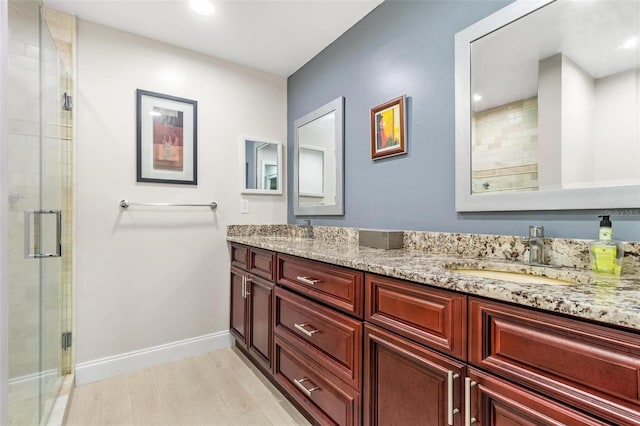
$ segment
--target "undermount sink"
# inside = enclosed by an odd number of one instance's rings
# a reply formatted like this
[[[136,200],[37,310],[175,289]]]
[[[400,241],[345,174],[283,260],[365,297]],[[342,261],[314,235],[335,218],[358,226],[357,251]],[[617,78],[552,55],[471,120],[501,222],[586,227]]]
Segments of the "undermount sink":
[[[450,267],[449,269],[454,271],[459,274],[469,275],[475,277],[495,279],[515,283],[534,284],[557,285],[576,285],[578,283],[562,279],[545,276],[535,275],[524,272],[501,271],[482,269],[459,269],[455,267]]]
[[[544,276],[533,275],[525,273],[511,272],[487,270],[467,270],[461,269],[455,271],[461,274],[484,278],[488,278],[505,281],[519,283],[537,284],[556,285],[576,285],[576,283],[564,280],[552,278]]]

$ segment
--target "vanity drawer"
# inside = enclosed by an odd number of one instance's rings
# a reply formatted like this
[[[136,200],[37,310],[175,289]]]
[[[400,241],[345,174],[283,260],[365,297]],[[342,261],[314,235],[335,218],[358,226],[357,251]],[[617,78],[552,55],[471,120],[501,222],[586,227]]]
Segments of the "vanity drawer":
[[[278,254],[277,282],[284,286],[357,317],[362,319],[363,311],[363,273],[345,268],[290,256]]]
[[[231,248],[231,261],[232,265],[239,267],[239,268],[247,270],[248,260],[248,256],[249,248],[246,246],[234,243],[231,243],[230,250]]]
[[[274,252],[251,247],[248,253],[248,271],[254,274],[273,282],[275,278],[275,262],[276,256]]]
[[[640,334],[628,332],[522,308],[474,298],[469,298],[469,363],[495,373],[617,424],[640,424]]]
[[[290,342],[311,358],[324,366],[355,389],[361,389],[362,338],[363,328],[362,322],[308,300],[289,291],[281,288],[276,288],[274,292],[275,296],[275,333]]]
[[[366,301],[365,320],[369,322],[380,326],[429,347],[463,360],[467,359],[467,313],[466,306],[467,296],[448,291],[386,277],[366,273],[365,280]]]
[[[361,419],[361,405],[359,392],[344,384],[335,378],[328,372],[319,370],[312,365],[307,357],[276,335],[274,343],[274,374],[276,379],[319,424],[356,425],[360,425]]]

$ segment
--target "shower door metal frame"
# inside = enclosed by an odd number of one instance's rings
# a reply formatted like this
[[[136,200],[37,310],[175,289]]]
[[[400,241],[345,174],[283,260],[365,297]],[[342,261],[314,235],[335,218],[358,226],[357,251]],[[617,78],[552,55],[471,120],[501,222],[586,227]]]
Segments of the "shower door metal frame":
[[[0,103],[0,424],[7,424],[8,420],[8,309],[8,203],[7,161],[8,147],[8,129],[7,96],[0,96]],[[7,93],[8,81],[8,3],[3,1],[0,4],[0,93]]]

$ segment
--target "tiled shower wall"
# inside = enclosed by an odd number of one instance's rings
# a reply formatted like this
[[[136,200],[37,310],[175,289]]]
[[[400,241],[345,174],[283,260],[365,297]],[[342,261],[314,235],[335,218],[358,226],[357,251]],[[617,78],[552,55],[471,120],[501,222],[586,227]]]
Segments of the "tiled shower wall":
[[[518,190],[536,190],[538,186],[538,118],[537,97],[519,101],[472,114],[472,188],[473,192],[488,192]]]
[[[75,23],[73,17],[50,11],[45,13],[55,39],[44,45],[44,81],[42,98],[49,104],[43,111],[43,125],[40,124],[40,54],[38,8],[33,2],[9,2],[9,85],[10,89],[9,116],[9,247],[9,349],[9,380],[37,374],[39,368],[40,324],[40,261],[25,257],[25,211],[40,209],[40,134],[44,133],[42,154],[47,178],[43,180],[42,209],[61,209],[63,224],[63,257],[42,260],[42,271],[44,294],[45,335],[47,329],[54,332],[47,343],[51,348],[44,350],[44,370],[61,368],[63,374],[70,371],[72,353],[69,349],[59,360],[60,342],[59,330],[71,330],[72,324],[71,308],[72,274],[72,218],[71,214],[72,188],[72,112],[60,109],[60,95],[68,88],[71,92],[73,79],[72,68]],[[54,45],[64,54],[56,55]]]

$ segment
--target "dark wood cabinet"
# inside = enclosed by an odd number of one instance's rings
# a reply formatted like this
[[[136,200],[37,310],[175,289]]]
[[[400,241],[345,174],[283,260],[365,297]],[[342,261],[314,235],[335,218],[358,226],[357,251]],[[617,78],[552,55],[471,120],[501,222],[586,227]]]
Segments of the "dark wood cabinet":
[[[375,326],[365,323],[364,340],[364,425],[448,425],[451,419],[453,425],[462,425],[463,408],[462,385],[465,375],[465,364]],[[449,393],[452,398],[449,402]]]
[[[365,314],[365,320],[395,332],[410,339],[462,360],[467,360],[467,325],[466,310],[467,296],[427,286],[376,275],[367,274],[365,280],[366,305]]]
[[[249,247],[243,245],[235,244],[231,244],[230,249],[231,264],[239,268],[246,270],[248,265],[248,259]]]
[[[640,425],[640,333],[607,326],[410,282],[232,243],[230,330],[238,345],[311,421],[318,424],[359,425],[463,425]]]
[[[534,390],[619,425],[640,424],[640,335],[554,315],[476,298],[469,298],[469,363],[513,381]]]
[[[360,393],[351,387],[346,385],[328,370],[319,367],[314,363],[294,345],[276,335],[274,341],[274,376],[276,380],[304,409],[315,423],[325,425],[357,426],[361,424],[361,416]]]
[[[353,318],[300,296],[282,288],[275,288],[274,293],[274,333],[294,345],[316,363],[325,367],[343,381],[359,392],[361,388],[362,336],[363,322]]]
[[[270,370],[271,366],[270,362],[272,350],[273,334],[272,316],[274,283],[259,278],[255,276],[250,275],[247,280],[247,307],[249,331],[246,341],[248,350],[257,360],[263,364],[266,369]]]
[[[471,381],[468,385],[471,402],[469,417],[475,420],[474,424],[503,426],[520,425],[540,426],[545,425],[578,425],[601,426],[609,424],[563,404],[497,377],[474,368],[468,368],[468,376]]]
[[[239,340],[245,342],[246,331],[247,305],[245,295],[245,286],[246,272],[235,267],[231,267],[231,292],[230,315],[230,332]]]
[[[274,283],[232,265],[231,269],[230,326],[230,332],[236,339],[237,344],[244,350],[260,365],[267,371],[271,371],[271,358],[273,339],[273,329],[272,316]],[[232,245],[232,253],[244,253],[247,258],[245,265],[251,265],[250,257],[255,248],[243,250],[243,246]],[[260,253],[264,257],[269,253]],[[237,264],[242,264],[239,258]]]
[[[254,248],[250,248],[247,255],[247,270],[254,275],[256,275],[273,282],[275,279],[276,254],[272,252],[265,250]]]
[[[363,315],[364,296],[364,273],[350,269],[286,255],[277,255],[277,282],[282,286],[333,307],[341,311],[362,319]]]

